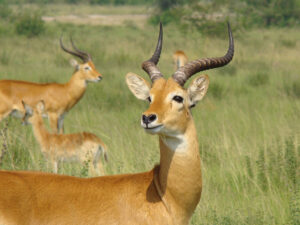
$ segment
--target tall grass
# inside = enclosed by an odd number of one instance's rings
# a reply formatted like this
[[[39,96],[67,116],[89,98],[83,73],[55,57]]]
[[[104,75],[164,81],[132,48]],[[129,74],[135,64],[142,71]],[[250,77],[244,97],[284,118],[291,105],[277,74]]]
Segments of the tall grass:
[[[199,138],[204,183],[201,201],[192,219],[192,224],[299,224],[299,204],[300,123],[300,102],[298,94],[299,72],[300,44],[298,39],[300,31],[295,29],[269,29],[247,32],[235,38],[236,52],[229,69],[218,69],[206,72],[211,80],[211,88],[205,98],[193,111]],[[145,134],[139,124],[141,114],[147,107],[147,103],[139,101],[132,96],[125,84],[125,74],[130,71],[141,75],[148,79],[140,66],[141,62],[149,57],[154,49],[158,31],[158,27],[147,26],[143,29],[131,26],[125,27],[76,26],[68,24],[53,24],[47,26],[47,32],[41,36],[28,39],[23,36],[1,35],[0,63],[0,79],[13,79],[40,82],[67,82],[73,71],[67,61],[72,57],[60,50],[58,40],[63,30],[65,35],[71,34],[79,47],[90,53],[97,68],[103,75],[104,79],[98,84],[90,84],[84,97],[68,114],[65,119],[65,133],[85,131],[93,132],[101,137],[108,147],[110,161],[106,166],[107,174],[131,173],[149,170],[159,161],[158,137]],[[14,170],[32,170],[51,171],[41,153],[30,127],[22,126],[19,119],[8,118],[0,123],[0,129],[5,129],[5,123],[8,122],[5,140],[0,136],[0,150],[3,143],[7,143],[7,150],[2,160],[1,169]],[[227,48],[226,28],[224,26],[224,38],[210,38],[197,33],[184,34],[170,26],[164,29],[164,46],[159,66],[166,77],[173,73],[172,54],[176,49],[184,49],[190,59],[223,55]],[[78,176],[86,176],[85,169],[83,165],[66,163],[58,172]],[[290,40],[288,45],[281,40]]]

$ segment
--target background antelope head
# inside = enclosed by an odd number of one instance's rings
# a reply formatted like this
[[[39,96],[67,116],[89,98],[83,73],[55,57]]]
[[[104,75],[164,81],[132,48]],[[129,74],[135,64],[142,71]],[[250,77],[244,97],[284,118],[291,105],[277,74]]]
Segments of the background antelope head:
[[[23,101],[22,102],[25,112],[22,121],[22,123],[26,125],[29,124],[33,124],[35,120],[39,119],[39,117],[42,121],[42,116],[44,112],[45,108],[45,104],[43,100],[40,100],[36,105],[36,106],[32,108],[32,107],[27,104]]]
[[[80,79],[90,82],[98,82],[102,79],[102,75],[97,71],[89,53],[84,52],[78,49],[75,45],[71,37],[71,40],[70,38],[74,51],[68,49],[64,46],[62,40],[62,36],[60,39],[60,45],[63,50],[68,53],[81,59],[83,63],[79,63],[74,59],[70,60],[71,64],[75,69],[75,73],[79,71],[78,75]]]
[[[187,89],[184,88],[184,85],[189,78],[198,72],[227,65],[232,60],[234,52],[234,44],[230,26],[228,23],[229,43],[229,47],[227,52],[223,57],[213,58],[206,58],[194,60],[179,68],[169,79],[165,79],[156,65],[158,63],[162,47],[162,41],[163,35],[162,26],[160,23],[160,32],[156,49],[152,57],[148,60],[142,63],[142,67],[150,77],[152,84],[149,83],[138,75],[131,73],[127,74],[126,79],[129,88],[138,99],[147,100],[150,102],[150,107],[142,114],[141,125],[148,133],[157,133],[162,135],[171,136],[177,135],[184,132],[191,117],[190,108],[194,107],[205,95],[207,91],[209,83],[209,80],[207,75],[198,76],[193,80]]]

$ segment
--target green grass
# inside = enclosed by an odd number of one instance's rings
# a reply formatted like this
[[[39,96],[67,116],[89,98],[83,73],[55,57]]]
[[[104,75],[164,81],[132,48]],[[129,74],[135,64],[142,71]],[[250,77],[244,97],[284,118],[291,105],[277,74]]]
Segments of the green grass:
[[[230,66],[205,72],[210,78],[212,88],[204,99],[193,111],[199,138],[204,183],[201,201],[192,219],[191,224],[252,224],[286,224],[297,225],[300,219],[299,175],[300,151],[300,91],[299,60],[300,56],[299,29],[279,29],[275,29],[249,31],[236,35],[235,43],[236,49],[234,58]],[[134,26],[122,27],[80,26],[52,23],[47,25],[45,34],[35,38],[18,37],[9,29],[7,24],[0,24],[0,30],[5,32],[0,35],[0,79],[13,79],[40,82],[67,82],[73,71],[67,61],[72,57],[60,50],[58,40],[63,30],[66,37],[71,34],[79,47],[90,52],[97,68],[104,76],[102,83],[90,84],[84,97],[67,115],[65,121],[65,133],[87,131],[92,132],[101,137],[108,147],[110,161],[105,167],[108,174],[131,173],[149,170],[159,161],[158,138],[144,133],[139,123],[142,112],[147,109],[147,103],[137,100],[130,92],[125,83],[125,73],[130,72],[138,73],[148,79],[140,66],[143,60],[149,58],[154,49],[159,27],[138,28]],[[0,168],[11,170],[32,170],[51,171],[41,153],[30,126],[21,126],[20,120],[8,118],[8,128],[5,140],[8,146]],[[224,26],[224,38],[213,38],[204,36],[199,33],[182,33],[171,26],[164,28],[164,46],[159,66],[166,77],[173,73],[172,54],[176,49],[184,49],[190,59],[223,55],[227,48],[226,30]],[[59,172],[77,176],[86,175],[84,166],[66,163]],[[0,136],[1,149],[4,136]],[[5,120],[0,126],[5,128]]]

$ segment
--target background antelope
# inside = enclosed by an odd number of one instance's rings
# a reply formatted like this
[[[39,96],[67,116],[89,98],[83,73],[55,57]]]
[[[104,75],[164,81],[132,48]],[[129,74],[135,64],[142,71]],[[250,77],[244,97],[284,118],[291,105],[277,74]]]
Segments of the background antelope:
[[[143,69],[148,73],[152,81],[152,85],[139,76],[132,73],[127,74],[126,79],[129,88],[138,99],[150,101],[150,106],[142,115],[141,124],[145,131],[159,136],[160,152],[160,164],[148,172],[85,179],[51,174],[27,172],[12,172],[4,171],[0,172],[0,222],[7,224],[126,224],[187,224],[200,199],[202,187],[201,169],[198,143],[195,126],[191,113],[190,108],[203,98],[207,92],[209,81],[207,75],[196,77],[186,91],[183,87],[186,81],[194,74],[200,71],[226,65],[232,59],[234,50],[232,34],[229,25],[229,48],[225,56],[218,58],[211,58],[199,59],[191,62],[174,73],[172,77],[166,80],[156,66],[159,60],[162,46],[162,28],[160,24],[160,33],[156,49],[152,57],[142,64]]]
[[[173,62],[175,67],[175,71],[176,70],[180,69],[178,68],[185,65],[188,61],[187,55],[186,55],[184,51],[180,50],[178,50],[174,52],[173,57]]]
[[[43,115],[45,106],[43,101],[38,102],[36,106],[33,109],[28,105],[22,101],[25,110],[25,114],[23,120],[25,124],[29,123],[32,124],[35,137],[39,143],[42,152],[46,158],[50,161],[53,168],[54,173],[57,173],[58,169],[58,163],[62,161],[77,161],[83,164],[85,163],[88,165],[89,173],[94,176],[97,175],[104,174],[102,163],[100,158],[102,154],[107,162],[107,148],[100,138],[93,134],[87,132],[67,134],[63,134],[49,133],[44,125],[42,115]]]
[[[65,48],[62,42],[62,36],[60,39],[60,47],[66,52],[81,59],[84,62],[80,64],[74,59],[70,63],[75,67],[75,71],[70,80],[64,84],[53,83],[41,84],[24,81],[8,80],[4,80],[0,81],[0,121],[13,112],[21,111],[20,112],[24,113],[22,102],[23,99],[29,106],[33,107],[42,99],[45,101],[45,111],[48,115],[48,116],[52,130],[56,132],[63,131],[63,121],[65,113],[67,112],[81,99],[85,92],[87,82],[99,82],[102,78],[102,76],[96,69],[89,54],[77,49],[72,40],[71,41],[74,48],[74,51]]]

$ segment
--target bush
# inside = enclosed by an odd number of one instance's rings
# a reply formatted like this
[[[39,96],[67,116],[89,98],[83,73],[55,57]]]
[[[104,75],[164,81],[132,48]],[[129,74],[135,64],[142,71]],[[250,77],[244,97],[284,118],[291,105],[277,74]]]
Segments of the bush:
[[[102,5],[106,4],[110,4],[112,2],[109,0],[90,0],[90,4],[98,4]]]
[[[12,13],[12,11],[8,6],[7,4],[0,4],[0,18],[3,19],[9,19]]]
[[[292,24],[299,23],[300,15],[299,7],[297,7],[297,0],[266,0],[262,1],[258,0],[245,0],[247,6],[238,13],[244,14],[244,19],[248,20],[248,25],[270,26],[275,25],[280,26],[284,26]]]
[[[20,16],[17,20],[15,24],[15,27],[17,34],[22,35],[24,35],[28,37],[38,36],[39,35],[45,31],[45,25],[43,20],[42,19],[40,14],[36,12],[32,13],[28,12],[26,12]]]
[[[156,3],[159,9],[162,11],[168,10],[177,5],[181,5],[186,4],[192,1],[190,0],[156,0]]]
[[[79,0],[66,0],[67,3],[71,4],[75,4],[79,2]]]

